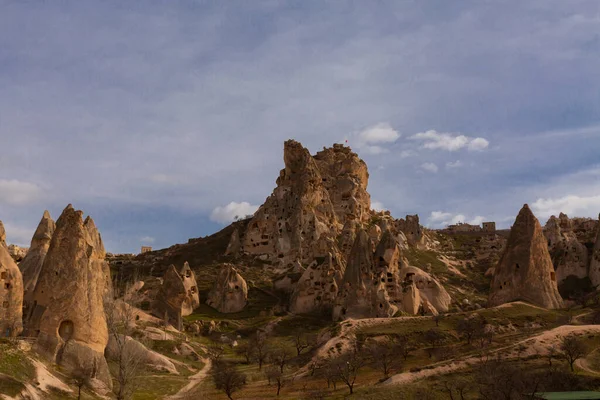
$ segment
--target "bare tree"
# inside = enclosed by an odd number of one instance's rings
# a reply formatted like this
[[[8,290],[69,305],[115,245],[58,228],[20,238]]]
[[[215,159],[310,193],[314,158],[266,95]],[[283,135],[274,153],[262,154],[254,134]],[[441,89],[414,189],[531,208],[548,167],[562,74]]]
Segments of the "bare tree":
[[[223,346],[218,343],[214,342],[212,343],[206,347],[206,352],[209,359],[214,363],[218,363],[222,358],[224,354],[225,350]]]
[[[230,364],[221,361],[213,365],[210,373],[216,388],[224,392],[230,400],[233,400],[233,393],[243,388],[246,384],[246,375],[236,370],[235,367]]]
[[[298,330],[295,332],[294,339],[294,344],[297,352],[297,356],[300,356],[301,352],[306,349],[310,347],[308,335],[304,332],[302,330]]]
[[[406,361],[408,357],[413,350],[413,348],[407,336],[405,335],[394,335],[393,337],[394,343],[395,341],[395,346],[399,354],[402,355],[403,359]]]
[[[466,340],[468,344],[471,344],[472,340],[476,335],[479,330],[482,329],[480,319],[476,317],[468,317],[470,318],[465,318],[459,321],[457,325],[456,329],[460,337]]]
[[[587,352],[586,346],[581,339],[574,335],[570,335],[562,338],[559,349],[562,356],[569,364],[571,371],[574,372],[574,365],[575,361],[585,356]]]
[[[270,351],[267,340],[266,336],[263,334],[257,334],[251,339],[250,344],[254,349],[254,356],[259,366],[259,370],[262,370],[262,367],[268,358]]]
[[[443,320],[444,316],[443,314],[439,314],[434,316],[433,317],[433,321],[435,322],[436,326],[437,327],[438,327],[440,322]]]
[[[360,370],[364,365],[364,358],[355,347],[353,350],[341,356],[333,361],[333,367],[337,376],[348,388],[350,394],[353,394],[353,390]]]
[[[397,344],[388,337],[381,341],[374,341],[367,346],[368,351],[370,355],[371,361],[383,374],[383,378],[387,379],[389,376],[392,370],[399,368],[401,366],[400,351]]]
[[[427,331],[426,331],[424,335],[424,339],[427,343],[431,344],[432,348],[435,349],[439,343],[440,344],[443,340],[444,336],[440,330],[436,328],[433,328]],[[433,353],[431,349],[429,352],[429,356],[432,357]]]
[[[469,382],[462,379],[456,380],[444,380],[443,385],[444,390],[448,395],[450,400],[465,400],[465,396],[469,390]]]
[[[88,368],[83,367],[73,370],[71,373],[71,378],[73,385],[77,386],[78,392],[77,399],[79,400],[81,399],[82,389],[90,385],[90,380],[92,375],[92,371]]]
[[[287,384],[287,380],[284,375],[283,371],[277,366],[273,365],[268,367],[265,372],[265,374],[269,382],[269,384],[274,383],[277,389],[277,396],[279,396],[282,388]]]
[[[271,359],[274,365],[275,365],[279,368],[281,373],[283,373],[285,367],[289,361],[290,357],[290,354],[284,349],[281,348],[274,351],[271,356]]]
[[[117,373],[116,378],[117,384],[114,388],[117,400],[125,400],[130,399],[139,387],[140,383],[138,377],[143,367],[142,362],[142,358],[139,353],[139,348],[128,343],[133,340],[130,336],[135,326],[135,318],[136,314],[134,308],[125,303],[121,303],[121,308],[116,301],[106,301],[104,305],[105,309],[108,331],[112,349],[111,354],[111,358],[117,365]]]
[[[254,356],[254,351],[252,346],[248,343],[243,343],[234,348],[235,353],[239,356],[243,357],[246,363],[246,364],[250,364]]]

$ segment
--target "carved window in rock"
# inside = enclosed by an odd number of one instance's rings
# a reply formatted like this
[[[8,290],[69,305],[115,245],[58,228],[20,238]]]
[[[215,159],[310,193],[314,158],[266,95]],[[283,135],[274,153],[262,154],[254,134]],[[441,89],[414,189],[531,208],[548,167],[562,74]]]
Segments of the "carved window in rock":
[[[4,286],[6,290],[8,290],[12,289],[12,284],[10,282],[6,282]]]
[[[3,308],[7,308],[9,307],[9,303],[8,301],[4,301],[3,304]]]
[[[192,271],[189,269],[188,268],[185,272],[185,276],[186,278],[190,278],[192,274]]]
[[[0,279],[7,279],[7,273],[6,271],[2,271],[0,274]]]
[[[58,331],[59,335],[64,342],[65,340],[65,342],[69,340],[73,337],[74,330],[74,326],[73,322],[69,320],[64,320],[66,321],[62,321],[59,327]]]
[[[197,291],[197,290],[196,286],[192,286],[190,290],[191,294],[195,294]]]
[[[551,272],[550,273],[550,277],[552,281],[556,281],[556,276],[554,271],[553,271]]]

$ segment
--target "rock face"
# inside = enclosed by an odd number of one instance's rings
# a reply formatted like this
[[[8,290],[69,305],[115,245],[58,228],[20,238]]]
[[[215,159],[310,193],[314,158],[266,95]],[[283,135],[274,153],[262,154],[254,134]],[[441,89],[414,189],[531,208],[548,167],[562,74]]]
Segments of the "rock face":
[[[397,311],[397,307],[392,304],[383,282],[375,275],[374,270],[375,265],[372,251],[373,245],[367,233],[361,229],[357,234],[348,262],[336,304],[333,313],[333,320],[352,318],[383,317],[391,317]]]
[[[368,173],[365,163],[347,147],[337,145],[311,156],[308,150],[296,141],[290,140],[284,143],[284,159],[285,167],[280,173],[276,187],[272,194],[259,209],[249,224],[242,243],[244,252],[253,255],[263,255],[287,268],[297,260],[306,266],[319,257],[327,257],[346,223],[350,221],[364,222],[369,218],[370,198],[366,190],[368,179]]]
[[[103,352],[108,342],[108,333],[104,310],[104,297],[110,290],[111,281],[107,277],[108,265],[105,260],[105,251],[99,234],[92,219],[88,217],[84,222],[82,218],[83,213],[74,209],[69,204],[57,221],[55,230],[32,296],[32,304],[26,327],[29,335],[37,337],[35,349],[50,360],[70,369],[84,368],[91,371],[92,377],[100,380],[110,387],[112,384]]]
[[[305,270],[297,284],[292,294],[290,304],[290,311],[293,313],[308,313],[317,311],[326,313],[331,311],[338,293],[338,284],[341,280],[344,267],[339,258],[329,252],[328,256],[315,261]]]
[[[429,274],[419,268],[412,266],[404,266],[399,271],[399,275],[403,282],[402,286],[403,294],[403,302],[400,309],[405,312],[415,315],[420,311],[424,313],[435,314],[448,311],[451,303],[451,298],[441,283]],[[407,297],[409,300],[406,304],[404,301]],[[411,294],[416,292],[418,294]]]
[[[9,337],[16,336],[21,333],[22,329],[23,283],[20,271],[8,252],[7,248],[2,244],[0,244],[0,337]]]
[[[22,261],[26,255],[28,251],[28,249],[12,244],[8,246],[8,250],[10,255],[13,259],[14,261],[18,263]]]
[[[1,220],[0,223],[0,246],[6,247],[6,234],[4,226]]]
[[[556,276],[548,250],[547,240],[544,236],[539,222],[527,205],[524,205],[513,224],[505,250],[496,268],[492,282],[488,302],[491,307],[517,300],[522,300],[543,307],[553,309],[562,307],[563,302],[557,288]]]
[[[418,246],[424,243],[424,239],[423,230],[420,225],[419,216],[417,215],[407,215],[405,219],[400,219],[396,220],[396,229],[402,232],[405,236],[409,244],[413,246]]]
[[[163,278],[163,282],[155,300],[152,306],[152,314],[157,317],[167,322],[180,331],[183,327],[182,322],[182,313],[184,302],[189,298],[187,290],[182,277],[177,271],[174,265],[168,267]]]
[[[19,265],[23,276],[24,292],[24,312],[26,316],[31,308],[33,300],[34,290],[47,253],[49,249],[51,240],[56,226],[48,211],[45,211],[41,220],[33,236],[28,253]]]
[[[149,349],[141,343],[128,336],[126,337],[119,335],[119,343],[113,335],[111,335],[106,350],[106,356],[110,359],[118,359],[119,355],[123,355],[126,357],[134,357],[141,360],[143,366],[161,372],[166,372],[177,375],[179,374],[174,364],[165,356]]]
[[[556,274],[556,279],[559,283],[571,275],[580,278],[588,277],[588,254],[587,249],[578,239],[572,228],[572,223],[566,214],[560,213],[559,219],[552,215],[546,224],[544,231],[545,236],[548,242],[549,250]]]
[[[600,285],[600,222],[598,225],[596,239],[591,258],[589,273],[590,280],[591,280],[593,285],[596,286]],[[600,221],[600,214],[599,219]]]
[[[237,255],[240,251],[242,246],[241,242],[238,228],[234,228],[236,229],[233,231],[225,253],[225,255]]]
[[[241,311],[247,305],[248,291],[247,283],[243,278],[231,264],[224,264],[220,271],[216,281],[208,295],[207,304],[222,313],[233,313]]]
[[[200,305],[199,295],[196,281],[194,273],[186,261],[180,272],[180,275],[183,281],[183,284],[187,294],[186,298],[182,305],[182,316],[186,316],[192,314],[195,309]]]

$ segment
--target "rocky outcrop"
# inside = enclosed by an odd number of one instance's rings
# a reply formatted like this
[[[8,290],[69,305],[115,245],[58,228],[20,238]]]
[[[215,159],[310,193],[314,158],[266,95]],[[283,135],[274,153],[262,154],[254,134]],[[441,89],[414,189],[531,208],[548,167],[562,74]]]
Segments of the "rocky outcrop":
[[[569,276],[574,276],[578,278],[585,278],[588,274],[588,253],[587,249],[578,239],[572,228],[572,223],[566,214],[561,213],[559,217],[551,216],[547,223],[544,230],[544,234],[548,242],[549,250],[556,274],[556,279],[558,284]]]
[[[236,227],[231,236],[226,250],[225,255],[234,255],[232,256],[238,255],[242,247],[242,245],[238,228]]]
[[[196,279],[194,273],[187,262],[185,262],[180,272],[180,277],[182,278],[184,287],[186,291],[187,295],[182,305],[182,316],[187,316],[193,313],[193,312],[200,304],[199,296]]]
[[[241,311],[246,306],[248,297],[248,287],[246,282],[243,277],[239,274],[233,265],[229,264],[224,264],[221,269],[217,278],[208,296],[206,304],[214,308],[222,313],[233,313]]]
[[[391,302],[384,283],[375,273],[375,266],[372,249],[373,245],[367,233],[361,229],[357,234],[356,239],[351,252],[333,313],[333,320],[352,318],[385,317],[393,316],[397,309]]]
[[[349,219],[364,223],[368,223],[370,216],[370,196],[367,189],[369,175],[366,163],[357,156],[350,148],[340,144],[335,144],[330,148],[325,148],[313,156],[321,175],[323,185],[328,192],[336,214],[338,222],[344,225]]]
[[[30,247],[28,253],[19,265],[23,276],[24,292],[24,312],[27,316],[33,301],[34,290],[45,259],[50,246],[51,240],[56,226],[48,211],[45,211],[41,220],[32,238]]]
[[[0,222],[0,246],[6,247],[6,232],[3,224],[1,220]]]
[[[255,214],[249,224],[242,241],[243,251],[248,254],[262,256],[288,268],[298,259],[305,267],[318,257],[325,257],[332,251],[331,244],[336,242],[344,226],[367,223],[370,217],[370,197],[366,190],[368,179],[366,164],[349,148],[342,145],[335,145],[318,153],[313,157],[306,148],[296,141],[290,140],[284,143],[284,159],[285,167],[280,173],[275,190]]]
[[[167,269],[163,278],[163,282],[157,295],[152,305],[152,314],[157,317],[170,324],[178,330],[182,330],[183,326],[182,319],[182,311],[184,303],[188,297],[188,292],[181,276],[177,271],[174,265],[170,265]]]
[[[597,287],[600,283],[600,222],[597,228],[596,240],[593,248],[589,270],[589,276],[591,281],[593,285]],[[599,216],[599,222],[600,220],[600,214]]]
[[[100,236],[91,218],[83,220],[81,211],[77,211],[70,205],[65,209],[56,223],[56,227],[33,293],[31,309],[27,319],[27,334],[37,337],[34,348],[50,360],[69,369],[82,369],[90,371],[92,377],[98,379],[108,386],[112,385],[107,364],[104,358],[104,351],[108,341],[108,333],[104,310],[104,297],[110,290],[111,281],[107,276],[108,265],[105,260],[105,253]]]
[[[328,256],[313,261],[303,273],[292,294],[290,304],[290,312],[301,314],[315,312],[320,312],[324,313],[331,312],[338,293],[338,282],[340,282],[345,269],[339,255],[337,257],[329,252]]]
[[[140,361],[142,366],[161,372],[167,372],[176,375],[180,375],[176,367],[168,358],[163,355],[149,349],[141,343],[134,339],[128,336],[118,335],[118,338],[111,334],[106,350],[106,355],[109,360],[118,360],[119,357],[125,357],[128,359],[135,359]]]
[[[412,246],[421,246],[424,242],[424,238],[423,229],[420,225],[419,216],[417,215],[407,215],[405,219],[398,219],[395,224],[397,230],[402,232],[405,236],[408,242]]]
[[[494,276],[492,280],[488,304],[494,306],[517,300],[522,300],[543,307],[553,309],[562,307],[563,302],[557,288],[556,275],[548,249],[548,244],[538,220],[531,211],[528,205],[524,205],[513,224],[505,250],[498,264],[495,269]]]
[[[399,269],[399,275],[402,280],[403,302],[400,308],[402,311],[415,315],[415,308],[420,312],[432,314],[436,314],[448,311],[451,303],[451,297],[440,282],[432,276],[419,268],[412,266],[405,266]],[[405,298],[409,298],[408,303],[404,303]],[[418,294],[411,294],[416,291]]]
[[[287,267],[297,259],[307,266],[315,257],[327,255],[327,250],[317,245],[322,238],[329,237],[334,239],[337,235],[338,225],[335,211],[319,170],[309,151],[296,141],[290,140],[284,144],[284,157],[285,167],[280,173],[274,192],[257,211],[248,226],[244,239],[243,248],[244,252],[254,255],[265,255]]]
[[[16,336],[21,333],[22,327],[23,283],[21,273],[5,246],[0,243],[0,337],[10,336],[8,337]]]
[[[26,255],[28,251],[28,249],[12,244],[7,246],[10,255],[13,259],[15,262],[19,263],[23,260]]]

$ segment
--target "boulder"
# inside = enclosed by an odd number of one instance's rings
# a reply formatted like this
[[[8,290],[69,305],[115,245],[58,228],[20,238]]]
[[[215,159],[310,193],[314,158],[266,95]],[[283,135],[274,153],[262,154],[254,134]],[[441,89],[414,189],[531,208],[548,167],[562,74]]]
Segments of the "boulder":
[[[219,273],[218,277],[208,295],[207,304],[222,313],[234,313],[243,310],[247,303],[248,295],[248,287],[244,278],[240,275],[232,264],[224,264]]]
[[[451,303],[451,297],[439,281],[429,274],[419,268],[412,266],[405,266],[399,269],[399,275],[403,282],[403,291],[413,283],[416,288],[420,302],[419,306],[423,306],[425,311],[435,315],[435,314],[448,311]],[[411,301],[407,304],[402,304],[401,310],[414,315],[414,306]]]
[[[26,316],[28,315],[32,304],[35,287],[45,259],[47,253],[49,249],[51,240],[56,226],[48,211],[44,211],[43,216],[31,240],[31,244],[28,253],[19,265],[23,276],[24,292],[24,312]]]
[[[232,233],[227,247],[226,250],[225,255],[238,255],[240,252],[242,245],[238,228],[236,227]]]
[[[19,263],[23,260],[26,255],[28,251],[28,249],[12,244],[8,246],[8,250],[10,255],[13,259],[15,262]]]
[[[111,387],[112,383],[104,355],[104,351],[108,341],[108,332],[104,309],[105,296],[112,290],[108,264],[105,260],[105,251],[99,234],[92,219],[88,217],[84,222],[82,217],[83,213],[68,205],[59,218],[40,272],[37,281],[32,298],[31,312],[28,316],[26,326],[27,334],[37,338],[34,349],[49,360],[69,369],[83,369],[92,371],[92,378],[100,379],[106,386]]]
[[[11,337],[19,335],[22,330],[23,282],[21,272],[4,245],[0,244],[0,337]]]
[[[556,275],[548,249],[548,244],[538,220],[533,214],[526,203],[519,213],[511,229],[505,250],[496,268],[491,284],[490,294],[488,300],[489,306],[495,306],[514,301],[521,300],[539,306],[551,309],[563,307],[563,302],[557,288]]]
[[[119,335],[110,335],[106,352],[106,357],[110,360],[116,360],[120,357],[133,358],[139,361],[142,366],[147,367],[160,372],[167,372],[176,375],[180,375],[176,367],[168,358],[163,355],[149,349],[144,345],[136,340],[128,336]]]
[[[155,300],[152,304],[152,314],[165,322],[170,324],[178,330],[182,330],[182,312],[184,303],[188,298],[188,291],[185,286],[183,279],[176,269],[174,265],[170,265],[167,269],[163,278],[163,282],[160,288]]]

